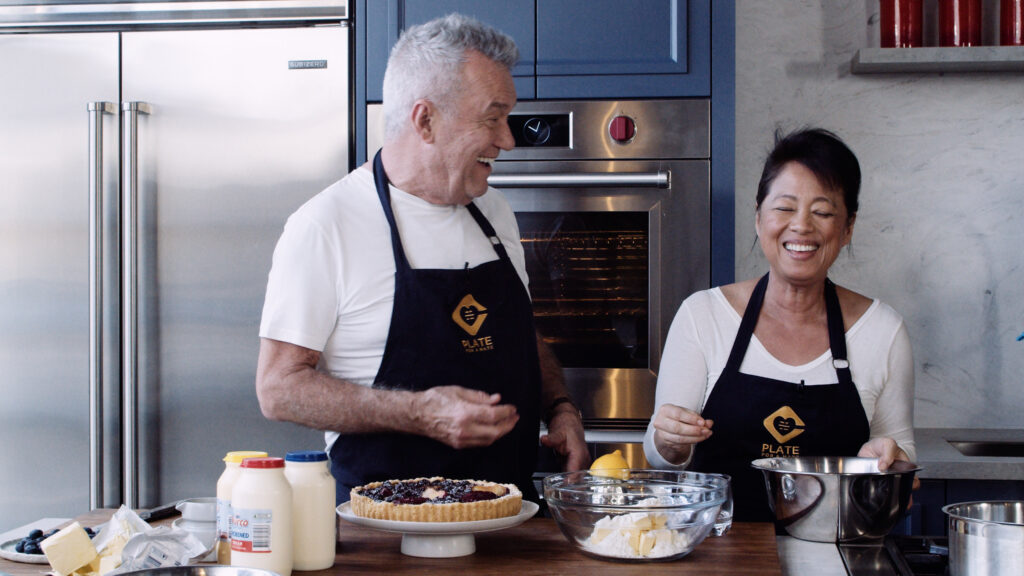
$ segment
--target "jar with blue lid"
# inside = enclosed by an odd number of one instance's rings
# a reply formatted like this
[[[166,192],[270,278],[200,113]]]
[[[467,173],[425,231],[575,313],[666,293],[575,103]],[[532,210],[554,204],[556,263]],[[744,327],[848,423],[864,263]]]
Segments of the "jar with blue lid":
[[[333,566],[336,551],[335,481],[330,472],[328,455],[323,451],[296,451],[285,454],[285,475],[292,487],[293,507],[293,569],[301,571],[328,569]]]

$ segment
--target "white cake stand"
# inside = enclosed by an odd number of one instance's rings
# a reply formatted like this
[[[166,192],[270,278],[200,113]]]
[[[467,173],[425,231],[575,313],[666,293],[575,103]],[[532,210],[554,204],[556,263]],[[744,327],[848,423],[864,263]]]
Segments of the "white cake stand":
[[[538,504],[524,500],[519,515],[487,520],[458,522],[409,522],[374,519],[357,516],[351,512],[350,503],[346,502],[337,507],[337,514],[343,519],[351,523],[383,531],[402,534],[401,553],[411,556],[436,558],[458,557],[475,553],[475,534],[479,533],[504,529],[519,525],[535,515],[539,508]]]

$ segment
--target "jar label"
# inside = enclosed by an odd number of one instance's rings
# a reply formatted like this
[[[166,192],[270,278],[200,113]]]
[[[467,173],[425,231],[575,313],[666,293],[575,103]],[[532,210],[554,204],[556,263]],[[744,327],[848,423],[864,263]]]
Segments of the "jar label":
[[[273,517],[272,509],[240,509],[234,508],[232,515],[232,522],[230,527],[231,535],[231,547],[232,551],[256,553],[271,553],[271,528]]]
[[[231,538],[230,529],[232,517],[231,508],[231,501],[229,500],[218,498],[216,510],[217,511],[216,520],[217,524],[218,538],[227,542]]]

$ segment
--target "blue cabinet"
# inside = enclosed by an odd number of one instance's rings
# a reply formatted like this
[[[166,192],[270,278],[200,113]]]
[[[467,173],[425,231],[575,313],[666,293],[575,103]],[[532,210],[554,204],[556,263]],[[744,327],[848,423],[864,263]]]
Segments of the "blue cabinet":
[[[536,92],[538,98],[629,98],[710,96],[711,27],[710,0],[637,0],[630,2],[611,0],[537,0],[536,65]]]
[[[469,15],[508,34],[515,40],[520,51],[520,61],[513,71],[518,99],[532,99],[535,93],[535,0],[390,0],[384,1],[368,0],[362,21],[366,30],[366,102],[378,102],[382,101],[382,82],[390,49],[405,28],[454,12]]]
[[[365,67],[366,102],[381,101],[381,86],[389,49],[406,27],[452,12],[465,13],[506,32],[516,40],[521,52],[521,62],[513,71],[519,99],[710,97],[711,27],[711,0],[636,0],[629,2],[614,0],[390,0],[383,2],[363,0],[363,24],[366,30]]]

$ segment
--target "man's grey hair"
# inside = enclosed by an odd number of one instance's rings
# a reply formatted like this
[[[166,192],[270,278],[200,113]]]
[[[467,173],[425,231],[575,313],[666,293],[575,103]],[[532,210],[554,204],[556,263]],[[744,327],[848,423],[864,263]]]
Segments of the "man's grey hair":
[[[461,68],[467,59],[468,51],[475,51],[511,70],[519,58],[518,48],[511,37],[472,18],[459,14],[448,15],[407,29],[392,48],[383,82],[383,111],[385,122],[384,141],[390,141],[399,135],[406,126],[413,104],[422,97],[429,100],[445,113],[452,112],[461,81]]]

